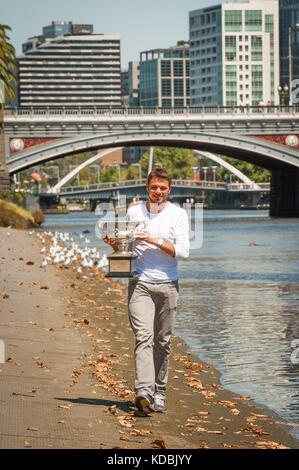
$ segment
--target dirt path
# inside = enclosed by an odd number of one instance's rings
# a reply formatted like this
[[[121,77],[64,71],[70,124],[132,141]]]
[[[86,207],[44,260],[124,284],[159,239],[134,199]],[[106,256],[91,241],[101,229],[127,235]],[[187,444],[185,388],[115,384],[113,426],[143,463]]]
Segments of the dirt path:
[[[223,390],[219,383],[217,372],[209,365],[200,363],[187,349],[181,338],[174,338],[167,397],[168,412],[164,414],[153,413],[146,417],[137,413],[134,406],[134,362],[133,358],[134,340],[128,321],[125,287],[117,282],[109,280],[95,268],[86,268],[79,276],[76,263],[66,267],[52,265],[42,268],[41,242],[33,232],[0,228],[0,338],[5,348],[5,362],[0,363],[0,405],[1,409],[0,432],[0,448],[27,448],[178,449],[218,448],[253,449],[299,448],[299,443],[278,423],[278,419],[254,404],[249,397],[239,397]]]

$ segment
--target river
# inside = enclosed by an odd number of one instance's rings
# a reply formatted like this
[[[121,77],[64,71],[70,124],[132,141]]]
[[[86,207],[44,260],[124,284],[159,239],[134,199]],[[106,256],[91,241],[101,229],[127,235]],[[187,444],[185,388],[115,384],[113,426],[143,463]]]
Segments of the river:
[[[292,423],[287,429],[299,440],[299,219],[270,218],[267,211],[205,210],[203,220],[203,245],[199,248],[190,250],[190,259],[179,263],[180,289],[180,300],[176,319],[175,334],[180,335],[200,360],[210,363],[221,373],[222,386],[238,394],[249,396],[261,405],[275,412],[283,422]],[[100,253],[110,253],[111,249],[95,236],[94,227],[100,216],[87,212],[73,212],[66,215],[47,215],[41,230],[68,232],[80,246],[98,246]],[[86,229],[90,232],[79,238]]]

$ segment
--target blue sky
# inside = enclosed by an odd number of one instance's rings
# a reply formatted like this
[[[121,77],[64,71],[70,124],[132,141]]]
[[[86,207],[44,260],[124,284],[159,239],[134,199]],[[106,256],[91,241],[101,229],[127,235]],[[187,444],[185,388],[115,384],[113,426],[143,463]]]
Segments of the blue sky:
[[[200,8],[221,3],[222,0],[105,0],[1,0],[0,23],[9,25],[13,30],[9,34],[11,42],[15,48],[18,56],[22,51],[22,44],[29,37],[41,34],[43,26],[50,24],[52,20],[81,21],[94,25],[94,33],[119,34],[121,38],[121,55],[122,69],[127,67],[128,61],[139,60],[139,53],[144,50],[161,47],[168,47],[176,44],[177,40],[188,40],[188,12]]]

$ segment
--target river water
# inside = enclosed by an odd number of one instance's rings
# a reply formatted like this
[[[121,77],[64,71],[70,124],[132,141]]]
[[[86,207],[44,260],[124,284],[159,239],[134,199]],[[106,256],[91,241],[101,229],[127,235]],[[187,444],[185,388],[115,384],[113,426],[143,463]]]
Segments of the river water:
[[[221,385],[236,394],[249,396],[257,402],[275,412],[281,421],[289,423],[287,429],[299,440],[299,219],[270,218],[267,211],[205,210],[203,220],[203,243],[201,248],[190,250],[190,259],[179,263],[180,289],[180,300],[176,319],[175,334],[181,336],[200,360],[210,363],[221,373]],[[95,236],[94,227],[100,216],[87,212],[73,212],[66,215],[47,215],[41,230],[67,232],[71,234],[75,242],[82,246],[97,247],[101,253],[110,253],[112,249]],[[90,232],[80,238],[84,229]]]

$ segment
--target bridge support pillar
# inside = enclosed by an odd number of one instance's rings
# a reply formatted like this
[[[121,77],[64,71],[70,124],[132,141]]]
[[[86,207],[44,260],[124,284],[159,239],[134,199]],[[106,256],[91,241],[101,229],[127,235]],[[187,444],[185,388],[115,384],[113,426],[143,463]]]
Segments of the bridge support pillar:
[[[270,216],[283,217],[299,217],[299,168],[292,168],[290,169],[272,170],[271,182],[270,201]]]
[[[6,164],[5,155],[5,142],[4,135],[3,114],[3,110],[1,107],[0,112],[0,194],[3,193],[8,193],[10,190],[10,178],[8,169]]]

